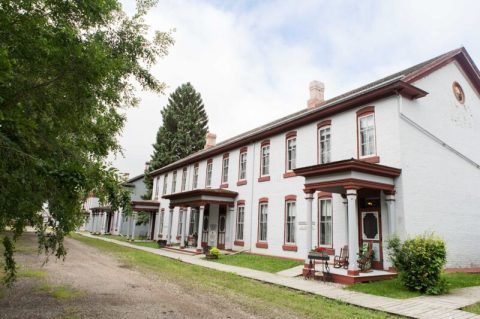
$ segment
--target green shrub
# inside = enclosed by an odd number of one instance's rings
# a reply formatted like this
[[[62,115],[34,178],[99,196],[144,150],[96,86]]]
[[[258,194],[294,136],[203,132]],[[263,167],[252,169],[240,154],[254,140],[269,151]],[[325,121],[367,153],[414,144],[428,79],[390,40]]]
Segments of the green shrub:
[[[211,248],[209,252],[210,252],[211,255],[218,257],[220,254],[220,250],[216,247],[212,247],[214,248]]]
[[[402,243],[398,237],[393,238],[388,242],[389,254],[392,263],[397,270],[399,277],[402,282],[408,289],[428,294],[437,295],[447,292],[447,287],[446,280],[441,277],[442,270],[446,263],[446,246],[444,241],[440,238],[432,234],[424,234],[407,240]]]

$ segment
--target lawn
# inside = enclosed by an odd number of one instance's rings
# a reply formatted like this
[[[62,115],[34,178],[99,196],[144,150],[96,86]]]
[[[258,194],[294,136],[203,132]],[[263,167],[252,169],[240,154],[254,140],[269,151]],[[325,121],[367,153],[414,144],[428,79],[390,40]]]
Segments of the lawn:
[[[148,247],[153,248],[159,248],[158,244],[156,242],[152,241],[138,242],[139,241],[130,242],[128,241],[126,236],[114,235],[101,235],[101,237],[117,240],[127,242],[127,241],[132,244],[140,246]]]
[[[76,234],[72,234],[72,238],[109,253],[113,253],[123,263],[140,270],[155,274],[182,286],[205,294],[212,293],[229,296],[241,303],[247,300],[249,304],[264,308],[273,307],[277,309],[283,309],[287,312],[292,312],[297,316],[303,316],[313,318],[327,318],[331,319],[350,318],[399,318],[386,313],[362,308],[334,300],[330,300],[323,297],[304,293],[291,289],[264,283],[235,275],[235,274],[218,271],[184,263],[157,255],[133,249],[96,239],[86,237]]]
[[[372,282],[368,283],[361,283],[350,286],[345,289],[347,289],[359,292],[388,297],[402,299],[416,297],[421,295],[419,292],[411,291],[403,286],[399,279],[396,279]],[[443,275],[447,281],[450,289],[462,288],[480,285],[480,274],[462,273],[447,273]]]
[[[480,302],[463,308],[462,310],[473,313],[478,314],[480,315]]]
[[[244,253],[239,253],[232,255],[220,255],[218,259],[210,261],[220,262],[219,263],[248,268],[267,272],[274,273],[287,269],[301,265],[303,265],[303,261],[298,261],[279,258],[266,256],[261,256]]]

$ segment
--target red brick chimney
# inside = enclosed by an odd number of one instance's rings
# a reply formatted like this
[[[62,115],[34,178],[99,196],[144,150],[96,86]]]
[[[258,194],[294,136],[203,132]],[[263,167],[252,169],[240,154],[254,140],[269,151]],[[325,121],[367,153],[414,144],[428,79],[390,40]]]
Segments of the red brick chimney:
[[[320,105],[324,102],[324,91],[325,87],[323,83],[319,81],[312,81],[309,86],[310,92],[310,98],[307,102],[307,104],[308,108],[312,108],[316,107]]]

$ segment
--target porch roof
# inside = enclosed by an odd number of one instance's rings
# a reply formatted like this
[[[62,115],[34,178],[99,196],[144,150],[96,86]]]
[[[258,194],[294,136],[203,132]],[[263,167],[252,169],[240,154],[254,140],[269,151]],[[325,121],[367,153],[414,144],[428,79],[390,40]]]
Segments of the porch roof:
[[[159,208],[160,204],[158,201],[150,200],[134,200],[136,201],[132,201],[132,210],[137,212],[141,211],[148,212],[157,212]]]
[[[305,191],[314,191],[318,190],[335,193],[344,193],[346,189],[361,189],[363,188],[376,189],[387,191],[393,191],[395,187],[395,178],[401,175],[401,169],[396,168],[383,165],[370,163],[352,158],[353,159],[344,160],[294,169],[294,173],[298,176],[305,176]]]
[[[200,206],[208,204],[221,204],[228,205],[232,206],[238,194],[237,192],[231,191],[224,189],[197,189],[189,191],[165,195],[161,197],[170,200],[170,207],[181,206],[185,207]]]

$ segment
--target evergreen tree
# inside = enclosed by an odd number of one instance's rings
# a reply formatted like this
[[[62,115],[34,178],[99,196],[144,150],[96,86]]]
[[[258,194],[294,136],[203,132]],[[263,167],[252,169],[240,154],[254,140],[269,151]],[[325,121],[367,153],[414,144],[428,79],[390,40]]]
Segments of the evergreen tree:
[[[151,199],[152,181],[148,174],[154,170],[165,166],[204,148],[205,142],[205,137],[208,131],[208,119],[201,96],[189,82],[178,87],[169,97],[168,103],[161,112],[163,123],[157,133],[156,142],[153,146],[154,150],[145,175],[145,180],[148,190],[145,198]]]

